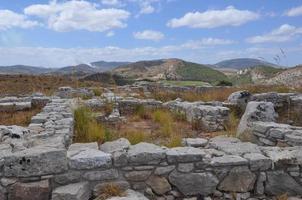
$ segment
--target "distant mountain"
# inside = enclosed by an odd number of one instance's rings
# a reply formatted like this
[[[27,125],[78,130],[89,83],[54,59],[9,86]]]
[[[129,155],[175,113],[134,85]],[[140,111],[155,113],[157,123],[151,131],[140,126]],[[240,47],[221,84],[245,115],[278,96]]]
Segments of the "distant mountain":
[[[207,66],[178,59],[162,59],[160,60],[141,61],[121,66],[111,71],[114,73],[129,78],[138,79],[143,80],[141,79],[158,80],[177,80],[200,81],[214,83],[224,80],[228,80],[228,77],[222,73]]]
[[[272,63],[266,62],[258,59],[246,58],[237,58],[239,59],[234,59],[222,61],[214,65],[218,68],[223,68],[238,69],[240,69],[238,70],[252,67],[257,66],[267,66],[280,68],[278,67],[281,67]]]
[[[83,76],[96,73],[100,71],[99,70],[90,66],[86,64],[80,64],[80,65],[64,67],[58,69],[50,73],[53,74],[66,75]]]
[[[38,67],[22,65],[16,65],[12,66],[0,66],[0,74],[17,74],[36,75],[41,74],[48,73],[54,70],[55,69],[48,68]]]
[[[114,62],[100,61],[96,61],[98,62],[94,62],[90,63],[92,67],[96,68],[100,71],[106,71],[111,70],[117,67],[125,65],[130,64],[130,62]]]

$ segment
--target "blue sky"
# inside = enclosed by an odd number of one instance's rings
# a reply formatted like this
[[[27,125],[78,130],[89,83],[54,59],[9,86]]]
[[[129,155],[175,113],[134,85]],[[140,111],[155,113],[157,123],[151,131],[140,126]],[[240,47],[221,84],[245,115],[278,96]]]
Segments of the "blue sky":
[[[145,0],[71,0],[67,1],[59,0],[46,1],[30,0],[11,0],[9,1],[0,1],[0,65],[24,64],[37,66],[58,67],[101,60],[112,61],[133,61],[175,57],[200,63],[215,63],[222,60],[243,57],[258,58],[288,66],[302,64],[302,0],[285,1],[281,0]]]

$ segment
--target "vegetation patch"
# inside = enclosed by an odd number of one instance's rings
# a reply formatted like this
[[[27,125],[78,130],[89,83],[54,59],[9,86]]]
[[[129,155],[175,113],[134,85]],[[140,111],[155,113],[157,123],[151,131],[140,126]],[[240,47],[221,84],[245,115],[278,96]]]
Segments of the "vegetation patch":
[[[32,109],[24,111],[5,112],[0,112],[0,124],[3,125],[11,125],[28,126],[31,122],[31,118],[40,112],[41,112],[41,108],[36,108]]]

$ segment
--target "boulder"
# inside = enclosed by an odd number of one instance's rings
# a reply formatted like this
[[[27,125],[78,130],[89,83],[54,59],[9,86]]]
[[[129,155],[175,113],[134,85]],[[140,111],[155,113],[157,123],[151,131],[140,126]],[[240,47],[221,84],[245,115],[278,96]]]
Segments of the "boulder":
[[[169,163],[188,162],[190,162],[201,161],[204,156],[205,156],[205,152],[202,150],[197,148],[191,147],[176,147],[171,149],[170,149],[166,152],[167,156],[167,159]]]
[[[41,200],[43,199],[48,200],[50,196],[51,192],[51,189],[48,180],[44,180],[42,181],[26,183],[20,183],[20,182],[13,184],[10,188],[8,196],[8,199],[13,200],[23,200],[27,199],[34,200]]]
[[[199,138],[183,138],[182,143],[183,146],[196,147],[205,147],[207,145],[208,141],[207,139]]]
[[[296,182],[294,178],[293,178],[288,174],[282,171],[270,171],[268,172],[267,173],[267,180],[265,186],[265,193],[269,194],[270,195],[276,195],[274,196],[280,195],[286,193],[289,195],[302,195],[302,186]]]
[[[229,173],[223,180],[220,184],[218,188],[220,190],[228,192],[247,192],[252,190],[254,186],[256,179],[256,175],[249,170],[248,167],[244,166],[242,167],[234,167]]]
[[[141,143],[134,145],[129,148],[127,156],[128,156],[128,161],[130,164],[139,165],[158,164],[162,161],[161,160],[165,158],[165,154],[166,150],[156,145],[147,143]]]
[[[252,123],[257,121],[268,122],[273,122],[275,121],[277,116],[278,116],[274,108],[274,104],[270,102],[256,102],[252,101],[250,102],[249,102],[243,115],[240,121],[237,131],[237,137],[242,138],[244,138],[248,140],[251,139],[251,140],[253,139],[249,137],[252,137],[250,127]]]
[[[158,176],[151,176],[146,182],[148,186],[150,186],[153,191],[158,195],[163,195],[168,192],[172,189],[170,184],[169,183],[166,178]]]
[[[250,92],[246,91],[238,91],[233,93],[228,97],[227,102],[228,102],[232,104],[236,105],[241,108],[244,109],[251,98],[252,94]]]
[[[36,146],[32,148],[10,154],[4,158],[5,162],[4,167],[4,175],[7,177],[15,176],[16,177],[23,177],[38,176],[52,174],[56,174],[64,172],[67,170],[67,165],[66,150],[57,148]]]
[[[190,196],[193,195],[201,195],[206,196],[213,193],[216,189],[216,187],[219,181],[218,181],[217,177],[213,175],[214,174],[208,172],[202,173],[181,173],[174,170],[169,176],[169,182],[177,188],[182,194]]]
[[[64,186],[59,187],[55,189],[52,193],[52,200],[88,200],[90,197],[90,193],[89,186],[88,182],[81,182],[79,183],[71,184]]]
[[[103,143],[105,144],[100,145],[100,150],[107,153],[112,153],[117,151],[121,151],[125,150],[129,148],[131,144],[130,143],[127,139],[123,138],[119,138],[119,139],[114,141]]]

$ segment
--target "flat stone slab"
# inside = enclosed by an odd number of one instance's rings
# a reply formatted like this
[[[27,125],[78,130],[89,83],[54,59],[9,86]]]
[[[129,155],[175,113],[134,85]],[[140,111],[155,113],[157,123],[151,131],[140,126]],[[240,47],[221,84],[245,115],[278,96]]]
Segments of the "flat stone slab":
[[[101,145],[100,146],[100,150],[107,153],[112,153],[117,151],[121,151],[125,150],[129,148],[131,144],[130,143],[128,140],[124,138],[120,138],[120,139],[110,142],[107,142]]]
[[[245,154],[244,157],[246,159],[249,161],[250,167],[252,171],[257,170],[265,171],[266,170],[272,167],[272,161],[267,157],[261,154],[257,153],[248,153],[250,154]]]
[[[216,157],[212,158],[211,163],[212,166],[230,166],[243,165],[247,165],[248,163],[249,162],[245,159],[239,156],[235,155],[224,155],[226,156]]]
[[[142,194],[138,192],[136,192],[132,190],[128,190],[125,192],[125,196],[121,197],[113,197],[106,199],[109,200],[148,200],[148,198],[147,198]]]
[[[194,147],[205,147],[207,145],[208,141],[207,139],[199,138],[185,138],[182,140],[182,144],[185,146]]]
[[[224,142],[226,143],[221,142],[218,147],[218,144],[216,148],[216,149],[225,152],[226,154],[235,155],[242,155],[248,153],[261,153],[260,148],[255,144],[247,142],[242,142],[234,143]]]
[[[129,148],[127,156],[128,158],[128,162],[131,164],[138,164],[136,165],[143,164],[157,164],[161,162],[161,160],[165,158],[165,154],[166,150],[156,145],[147,143],[141,143],[134,145]]]
[[[68,185],[59,187],[54,190],[52,194],[52,200],[88,200],[90,197],[90,191],[88,182],[82,182],[80,183],[70,184]]]
[[[40,200],[45,199],[45,200],[49,199],[50,193],[51,195],[51,189],[48,180],[44,180],[42,181],[26,183],[21,183],[19,182],[12,185],[9,191],[9,195],[8,193],[9,198],[7,199],[16,200],[23,200],[27,199],[34,200]]]
[[[104,168],[108,168],[112,166],[112,161],[111,154],[105,153],[97,149],[94,149],[93,145],[91,145],[90,149],[89,147],[85,149],[82,147],[77,147],[79,148],[72,147],[67,153],[68,162],[71,169],[87,169]]]
[[[67,170],[67,165],[66,150],[64,149],[37,146],[32,148],[21,151],[7,155],[4,159],[5,160],[4,167],[4,176],[9,177],[13,176],[18,177],[23,177],[38,176],[52,174],[56,174],[61,173]]]
[[[167,159],[169,163],[185,162],[189,162],[202,161],[203,157],[205,156],[205,152],[202,150],[197,148],[191,147],[177,147],[175,148],[170,149],[166,152],[167,156]]]

